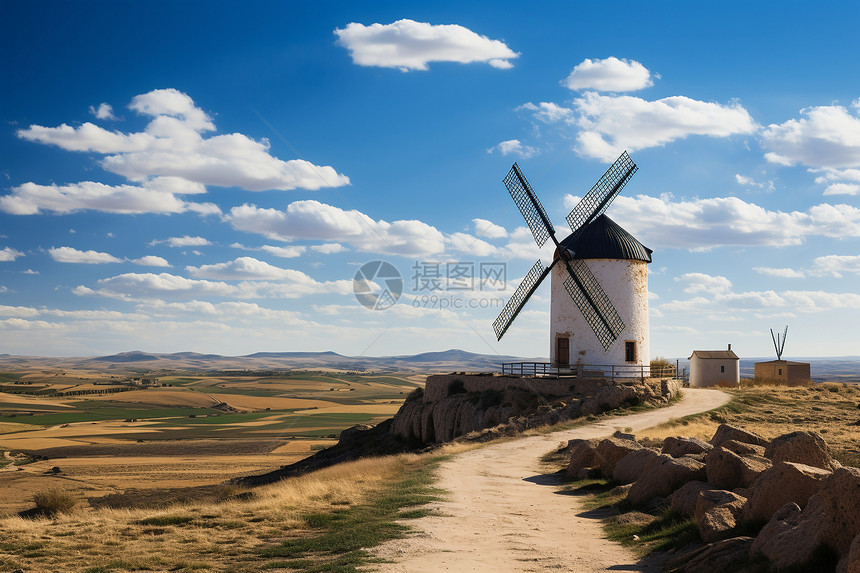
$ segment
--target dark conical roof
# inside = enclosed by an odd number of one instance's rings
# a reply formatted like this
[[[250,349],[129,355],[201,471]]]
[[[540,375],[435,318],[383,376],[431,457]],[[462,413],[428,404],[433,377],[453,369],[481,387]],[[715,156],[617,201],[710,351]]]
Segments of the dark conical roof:
[[[620,226],[605,215],[601,215],[577,234],[572,234],[560,242],[561,246],[574,251],[574,258],[581,259],[605,259],[638,260],[650,263],[652,250],[646,247]]]

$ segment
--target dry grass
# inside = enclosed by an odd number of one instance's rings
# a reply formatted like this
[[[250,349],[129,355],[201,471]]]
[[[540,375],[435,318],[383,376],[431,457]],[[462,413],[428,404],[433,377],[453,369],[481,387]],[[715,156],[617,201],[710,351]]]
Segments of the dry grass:
[[[12,517],[0,520],[0,528],[4,533],[0,546],[0,571],[22,567],[29,571],[72,571],[177,570],[256,571],[266,569],[270,560],[260,555],[263,550],[293,538],[313,535],[306,520],[307,515],[330,512],[363,504],[408,474],[419,461],[418,455],[402,455],[349,462],[251,491],[228,487],[223,490],[223,502],[200,505],[176,505],[162,510],[131,510],[78,508],[50,519]]]
[[[685,419],[678,419],[637,434],[637,439],[661,440],[669,436],[696,437],[707,440],[711,438],[719,424],[724,422],[741,427],[770,439],[792,431],[802,430],[815,431],[821,434],[829,444],[835,457],[845,465],[860,466],[860,416],[860,386],[849,384],[826,383],[805,387],[793,387],[760,385],[729,390],[735,397],[730,404],[714,412]]]

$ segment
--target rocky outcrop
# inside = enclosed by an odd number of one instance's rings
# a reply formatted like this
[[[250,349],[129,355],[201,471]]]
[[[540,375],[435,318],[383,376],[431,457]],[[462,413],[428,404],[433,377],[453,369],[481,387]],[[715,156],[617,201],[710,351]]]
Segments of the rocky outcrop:
[[[810,466],[790,462],[780,461],[771,468],[762,473],[760,477],[755,481],[749,493],[749,499],[744,514],[745,521],[768,521],[773,514],[787,503],[794,502],[802,508],[806,506],[810,497],[819,491],[824,479],[830,475],[830,471]]]
[[[752,549],[753,553],[764,555],[777,568],[799,567],[810,562],[821,549],[825,548],[839,556],[848,555],[853,541],[860,531],[860,514],[857,510],[860,505],[860,470],[853,468],[838,468],[824,480],[819,491],[809,499],[807,506],[803,510],[795,503],[789,503],[776,512],[757,537]]]
[[[666,570],[675,571],[679,570],[690,573],[741,573],[756,571],[761,569],[748,567],[750,548],[753,542],[753,537],[736,537],[707,544],[702,547],[673,559],[666,564]]]
[[[734,530],[739,526],[742,521],[743,508],[747,500],[743,497],[729,491],[721,490],[704,490],[699,495],[697,499],[695,514],[694,514],[702,540],[709,543],[728,536]]]
[[[725,442],[731,440],[762,446],[768,446],[768,441],[762,437],[756,434],[728,424],[721,424],[718,428],[715,434],[709,442],[715,447],[721,446]]]
[[[849,552],[838,564],[836,571],[836,573],[860,573],[860,535],[855,537],[855,538],[850,547]]]
[[[595,461],[604,476],[611,479],[615,470],[616,463],[623,458],[632,452],[644,448],[640,443],[630,440],[611,437],[601,440],[598,444],[595,450]]]
[[[714,446],[704,441],[697,438],[673,437],[669,437],[664,440],[662,448],[662,453],[667,454],[673,457],[679,457],[690,454],[697,454],[706,453],[711,450]]]
[[[685,483],[695,480],[700,481],[705,478],[705,467],[703,463],[689,456],[674,458],[665,454],[660,454],[647,465],[641,478],[635,482],[628,493],[627,499],[631,504],[636,505],[647,503],[656,497],[665,498]]]
[[[834,462],[830,449],[821,435],[815,432],[797,431],[777,437],[768,445],[764,455],[775,463],[783,461],[792,462],[829,470],[836,469],[840,465]]]
[[[714,487],[703,481],[694,480],[686,483],[670,495],[667,499],[671,511],[676,514],[689,516],[691,517],[695,515],[697,501],[700,493],[714,489]]]
[[[568,478],[576,478],[580,479],[585,477],[585,472],[597,465],[595,451],[600,439],[575,439],[568,442],[567,449],[570,453],[570,461],[568,465],[567,474]]]
[[[635,482],[644,474],[649,463],[660,455],[657,452],[649,448],[644,447],[631,452],[619,460],[615,466],[612,477],[614,481],[624,484]]]
[[[709,451],[705,459],[708,483],[723,489],[730,490],[751,485],[754,480],[772,464],[765,458],[753,455],[747,456],[742,456],[721,446]]]

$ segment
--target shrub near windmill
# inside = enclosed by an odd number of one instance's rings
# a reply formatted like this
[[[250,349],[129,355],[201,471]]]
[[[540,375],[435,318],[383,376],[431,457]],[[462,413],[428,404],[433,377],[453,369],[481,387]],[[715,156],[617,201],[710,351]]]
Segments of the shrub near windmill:
[[[526,276],[493,325],[499,341],[541,282],[551,273],[550,367],[565,370],[574,366],[608,375],[639,377],[649,375],[649,334],[647,264],[651,262],[651,251],[603,213],[639,168],[624,151],[566,218],[572,233],[560,241],[542,205],[517,164],[513,165],[504,182],[526,221],[539,248],[551,237],[556,246],[552,263],[546,268],[539,259]]]
[[[810,363],[782,360],[782,356],[787,336],[788,327],[787,325],[781,339],[779,333],[774,334],[773,330],[770,331],[777,356],[777,360],[773,361],[755,363],[754,368],[755,381],[792,386],[802,386],[811,384],[811,370]]]

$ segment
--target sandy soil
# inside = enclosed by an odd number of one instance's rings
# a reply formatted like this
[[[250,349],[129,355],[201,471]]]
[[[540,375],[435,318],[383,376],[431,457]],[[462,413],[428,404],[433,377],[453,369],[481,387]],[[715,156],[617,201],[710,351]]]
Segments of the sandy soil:
[[[494,444],[460,454],[440,466],[437,485],[449,492],[446,501],[432,504],[435,515],[407,522],[417,530],[411,537],[385,543],[373,552],[380,557],[395,562],[373,569],[385,572],[488,571],[541,571],[546,569],[576,572],[657,570],[643,562],[639,562],[632,552],[618,544],[603,539],[600,520],[585,511],[577,497],[557,494],[558,477],[541,473],[540,457],[570,439],[608,436],[618,429],[631,428],[635,432],[678,417],[718,407],[730,400],[727,394],[714,390],[685,390],[682,401],[674,406],[607,420],[570,430]]]

